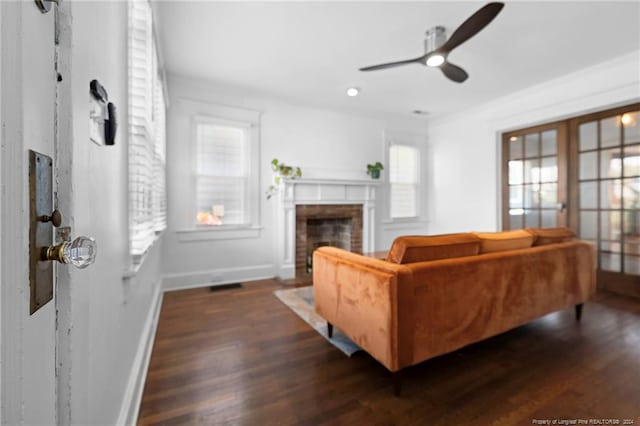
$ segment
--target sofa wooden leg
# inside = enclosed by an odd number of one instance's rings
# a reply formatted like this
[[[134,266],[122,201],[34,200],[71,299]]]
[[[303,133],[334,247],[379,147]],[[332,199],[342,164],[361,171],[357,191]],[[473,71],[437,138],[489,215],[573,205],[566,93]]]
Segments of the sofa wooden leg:
[[[394,396],[399,397],[401,396],[402,378],[401,371],[397,371],[392,373],[393,388]]]
[[[581,319],[583,308],[583,304],[578,304],[574,306],[576,307],[575,308],[576,320],[578,321],[582,320]]]
[[[331,323],[327,322],[328,333],[328,337],[331,338],[332,338],[333,334],[333,325]]]

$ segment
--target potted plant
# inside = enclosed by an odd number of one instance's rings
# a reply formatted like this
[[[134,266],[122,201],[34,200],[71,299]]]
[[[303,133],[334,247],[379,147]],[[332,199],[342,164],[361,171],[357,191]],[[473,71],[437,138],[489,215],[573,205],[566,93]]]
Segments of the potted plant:
[[[380,171],[384,169],[383,163],[379,162],[374,163],[376,164],[367,164],[367,174],[371,176],[372,179],[379,179],[380,175]]]
[[[271,166],[273,173],[273,183],[269,187],[266,193],[267,195],[267,199],[269,199],[276,194],[279,188],[283,178],[292,179],[296,179],[302,176],[301,167],[292,167],[278,161],[275,157],[271,162]]]

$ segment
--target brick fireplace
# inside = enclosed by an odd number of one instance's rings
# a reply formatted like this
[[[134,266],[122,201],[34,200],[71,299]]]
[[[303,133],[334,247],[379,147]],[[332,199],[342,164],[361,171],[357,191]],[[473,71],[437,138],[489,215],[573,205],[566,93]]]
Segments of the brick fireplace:
[[[311,267],[311,257],[314,250],[321,246],[332,246],[355,252],[362,253],[362,229],[363,225],[362,216],[363,209],[361,204],[351,204],[347,205],[296,205],[296,259],[295,264],[296,276],[301,276],[308,273]]]
[[[307,266],[308,250],[323,245],[334,245],[348,249],[354,252],[373,252],[375,245],[375,210],[376,192],[379,182],[370,180],[297,179],[283,181],[277,196],[277,225],[276,276],[285,279],[294,278],[298,274],[306,274]],[[311,233],[312,239],[310,243],[306,240]]]

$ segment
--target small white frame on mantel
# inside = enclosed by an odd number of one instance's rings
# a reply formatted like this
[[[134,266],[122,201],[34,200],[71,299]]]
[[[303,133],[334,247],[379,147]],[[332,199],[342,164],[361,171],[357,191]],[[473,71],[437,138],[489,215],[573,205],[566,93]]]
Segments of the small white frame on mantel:
[[[363,213],[362,248],[364,253],[373,252],[375,245],[375,213],[376,189],[381,183],[380,181],[316,179],[286,179],[281,184],[277,196],[277,243],[276,258],[277,275],[282,279],[290,279],[295,277],[296,224],[296,205],[303,205],[334,204],[338,205],[361,204]]]

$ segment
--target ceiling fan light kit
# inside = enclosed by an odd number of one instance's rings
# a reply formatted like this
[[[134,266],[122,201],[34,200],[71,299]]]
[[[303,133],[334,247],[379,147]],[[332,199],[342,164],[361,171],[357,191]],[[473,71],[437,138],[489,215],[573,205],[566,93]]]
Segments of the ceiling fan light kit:
[[[448,62],[447,57],[451,51],[475,35],[488,25],[500,12],[504,6],[504,3],[498,2],[492,2],[482,7],[472,15],[457,28],[447,40],[445,28],[441,26],[437,26],[427,30],[424,45],[424,53],[421,57],[416,58],[360,68],[360,71],[371,71],[385,69],[408,64],[417,63],[431,67],[439,67],[445,76],[454,82],[461,83],[467,79],[468,75],[465,70],[458,66]]]

